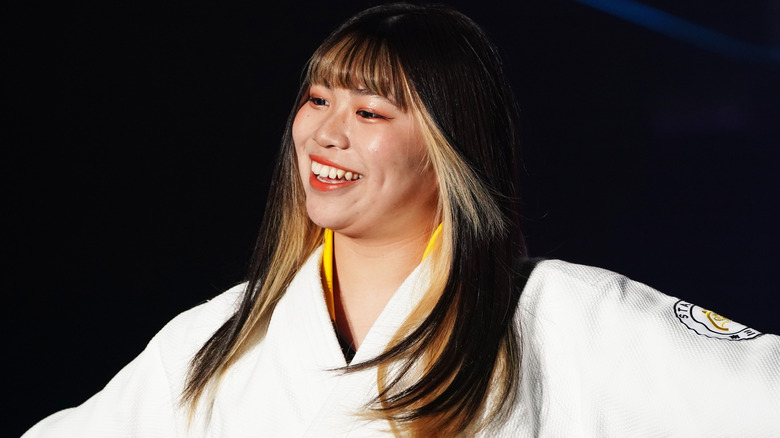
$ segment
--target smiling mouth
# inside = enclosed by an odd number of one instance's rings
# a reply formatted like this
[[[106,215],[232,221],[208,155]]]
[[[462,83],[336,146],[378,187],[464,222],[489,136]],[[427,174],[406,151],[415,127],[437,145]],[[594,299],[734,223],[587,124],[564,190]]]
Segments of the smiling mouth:
[[[328,184],[338,184],[362,179],[362,174],[355,173],[350,171],[346,171],[330,165],[325,165],[315,161],[312,161],[311,166],[311,170],[318,181]]]

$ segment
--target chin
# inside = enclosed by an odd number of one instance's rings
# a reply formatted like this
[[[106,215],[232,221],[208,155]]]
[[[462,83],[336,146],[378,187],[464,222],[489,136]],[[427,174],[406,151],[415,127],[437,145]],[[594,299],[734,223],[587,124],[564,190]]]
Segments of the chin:
[[[326,228],[333,230],[340,230],[348,226],[350,222],[344,215],[337,212],[319,211],[315,209],[307,207],[307,212],[310,220],[319,227]]]

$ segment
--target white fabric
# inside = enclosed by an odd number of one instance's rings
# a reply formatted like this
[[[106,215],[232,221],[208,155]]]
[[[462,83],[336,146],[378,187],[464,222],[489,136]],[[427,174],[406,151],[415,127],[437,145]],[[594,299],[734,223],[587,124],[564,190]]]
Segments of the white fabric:
[[[780,436],[780,336],[768,335],[741,341],[707,338],[682,325],[672,309],[677,300],[609,271],[552,260],[541,262],[533,272],[523,293],[516,316],[522,335],[521,391],[509,420],[484,434],[488,436],[601,437],[681,436],[754,437]],[[234,309],[242,288],[238,286],[174,319],[149,343],[148,347],[101,391],[82,405],[47,417],[25,434],[24,438],[49,437],[376,437],[387,433],[387,423],[362,421],[353,415],[376,394],[376,374],[373,370],[343,375],[329,370],[346,365],[325,306],[319,272],[320,250],[306,262],[277,306],[264,340],[230,369],[218,393],[210,423],[199,418],[189,430],[177,405],[189,359]],[[385,308],[354,358],[355,364],[380,353],[419,299],[426,284],[423,265],[410,275]]]

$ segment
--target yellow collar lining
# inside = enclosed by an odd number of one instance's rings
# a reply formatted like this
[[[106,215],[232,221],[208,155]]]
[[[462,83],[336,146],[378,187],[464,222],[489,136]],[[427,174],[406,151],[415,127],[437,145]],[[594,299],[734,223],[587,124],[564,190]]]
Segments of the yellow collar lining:
[[[333,246],[333,231],[329,229],[324,229],[324,241],[322,257],[322,268],[325,280],[324,289],[326,303],[330,317],[332,321],[336,321],[335,312],[335,307],[333,287],[333,261],[334,257]],[[433,251],[435,242],[439,235],[442,229],[442,224],[439,225],[432,235],[428,243],[421,260],[423,260]]]

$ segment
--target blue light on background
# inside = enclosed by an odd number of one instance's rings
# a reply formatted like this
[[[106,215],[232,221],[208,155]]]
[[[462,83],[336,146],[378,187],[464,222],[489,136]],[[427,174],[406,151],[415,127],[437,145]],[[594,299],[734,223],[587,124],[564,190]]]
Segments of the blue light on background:
[[[715,53],[734,58],[752,61],[767,62],[774,64],[780,64],[780,48],[772,47],[764,47],[742,41],[719,32],[685,20],[670,14],[640,3],[630,0],[574,0],[644,27]]]

